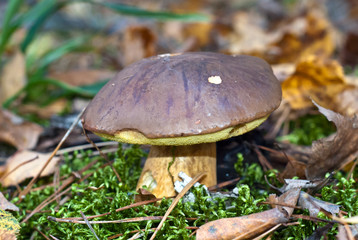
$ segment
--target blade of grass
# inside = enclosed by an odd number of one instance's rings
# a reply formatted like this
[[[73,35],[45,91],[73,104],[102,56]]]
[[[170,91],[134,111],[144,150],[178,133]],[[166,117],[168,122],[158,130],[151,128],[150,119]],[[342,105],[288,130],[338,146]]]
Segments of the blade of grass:
[[[121,14],[134,16],[137,17],[149,18],[153,18],[164,21],[172,20],[189,21],[209,21],[209,17],[205,15],[196,13],[180,14],[164,11],[151,11],[143,9],[142,9],[138,7],[127,5],[111,2],[91,2],[93,3],[101,5],[114,11]]]
[[[37,70],[32,74],[36,75],[37,72],[41,72],[51,63],[57,60],[66,54],[80,48],[83,48],[87,40],[87,37],[80,37],[72,39],[71,39],[66,42],[57,48],[52,50],[47,53],[36,63],[34,63],[33,69]],[[26,66],[29,67],[31,66]]]
[[[21,44],[21,49],[24,53],[25,52],[30,43],[31,43],[36,36],[37,33],[42,26],[49,17],[50,17],[56,12],[70,2],[63,2],[61,1],[59,2],[55,0],[47,0],[45,1],[40,1],[35,7],[30,10],[24,19],[23,18],[24,23],[29,22],[33,22],[25,38]]]
[[[18,27],[13,25],[12,21],[15,15],[18,11],[23,1],[24,0],[13,0],[8,2],[8,5],[5,14],[3,22],[2,31],[0,35],[0,56],[1,56],[9,39],[12,34],[17,28]]]

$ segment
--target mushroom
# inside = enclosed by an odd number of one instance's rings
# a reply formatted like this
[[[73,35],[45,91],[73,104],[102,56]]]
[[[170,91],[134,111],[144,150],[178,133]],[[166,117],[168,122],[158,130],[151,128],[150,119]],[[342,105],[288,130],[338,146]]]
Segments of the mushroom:
[[[198,53],[166,54],[144,59],[126,67],[102,88],[87,107],[82,120],[84,127],[98,135],[116,141],[137,144],[147,144],[152,145],[137,186],[139,188],[144,185],[157,197],[171,196],[175,195],[173,184],[178,178],[178,173],[182,171],[192,177],[201,172],[207,172],[206,176],[201,183],[210,186],[216,185],[216,146],[215,142],[246,133],[255,128],[265,121],[271,112],[277,108],[281,101],[281,88],[268,63],[261,59],[256,57],[241,55],[233,56],[216,53]]]

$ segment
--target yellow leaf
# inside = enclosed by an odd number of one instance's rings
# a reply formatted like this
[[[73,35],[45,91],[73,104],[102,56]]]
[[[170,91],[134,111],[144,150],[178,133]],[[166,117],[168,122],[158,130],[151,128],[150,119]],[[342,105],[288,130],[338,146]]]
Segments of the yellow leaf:
[[[318,99],[322,100],[329,104],[329,101],[333,99],[336,95],[346,88],[346,84],[342,67],[337,61],[320,58],[316,56],[312,55],[297,64],[295,72],[287,79],[282,84],[283,98],[288,101],[293,109],[300,109],[312,106],[312,102],[311,99],[315,100]],[[327,108],[327,103],[323,105]]]

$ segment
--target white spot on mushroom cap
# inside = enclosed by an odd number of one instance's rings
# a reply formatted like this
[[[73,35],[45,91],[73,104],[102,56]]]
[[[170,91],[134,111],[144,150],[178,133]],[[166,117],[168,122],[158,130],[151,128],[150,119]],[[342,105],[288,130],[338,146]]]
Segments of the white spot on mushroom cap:
[[[163,54],[157,55],[157,57],[162,58],[173,56],[181,55],[183,53],[171,53],[173,54],[169,53],[167,53]]]
[[[214,84],[221,84],[222,82],[222,80],[220,76],[211,76],[208,78],[208,82]]]

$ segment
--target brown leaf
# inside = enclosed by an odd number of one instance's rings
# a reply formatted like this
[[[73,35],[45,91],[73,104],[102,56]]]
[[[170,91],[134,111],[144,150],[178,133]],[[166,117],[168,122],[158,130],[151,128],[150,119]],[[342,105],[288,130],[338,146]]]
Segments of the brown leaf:
[[[288,220],[287,216],[277,208],[276,208],[262,212],[253,214],[246,216],[234,218],[229,218],[221,219],[207,223],[202,226],[197,230],[196,239],[199,240],[204,240],[219,239],[223,240],[240,239],[251,239],[257,236],[278,224],[287,222]]]
[[[341,62],[345,65],[349,65],[353,67],[357,65],[358,65],[358,44],[357,46],[358,38],[358,32],[352,31],[347,34],[344,45],[342,49],[341,56]]]
[[[288,222],[289,218],[293,211],[294,208],[277,206],[276,208],[262,212],[240,217],[221,219],[207,223],[200,227],[197,232],[196,239],[199,240],[203,239],[207,240],[214,239],[220,239],[224,240],[229,239],[251,239],[263,233],[278,224]],[[276,203],[286,203],[284,204],[295,206],[297,202],[300,190],[297,188],[288,191],[277,198],[270,198]]]
[[[276,203],[280,203],[289,205],[294,206],[296,205],[300,195],[300,188],[291,188],[282,194],[282,195],[275,199],[271,198],[270,199],[274,201]],[[286,212],[288,217],[290,217],[292,214],[294,210],[294,208],[283,206],[276,206],[280,211],[285,212]]]
[[[317,217],[317,216],[321,209],[323,209],[333,215],[337,214],[339,211],[340,206],[338,205],[323,201],[315,198],[308,194],[304,192],[301,192],[300,195],[298,202],[298,205],[305,209],[308,209],[311,217]]]
[[[4,109],[0,109],[0,141],[6,142],[20,149],[32,149],[36,144],[40,135],[43,131],[42,127],[36,124],[26,121],[19,117]]]
[[[331,109],[335,111],[344,115],[351,116],[357,115],[358,113],[358,86],[352,87],[354,86],[346,86],[348,87],[335,96],[331,105],[332,107]],[[321,104],[321,101],[318,102]]]
[[[156,199],[155,195],[148,191],[148,190],[141,188],[140,188],[136,191],[139,193],[135,195],[135,202],[140,202],[150,200]]]
[[[14,55],[6,64],[3,68],[0,77],[0,104],[4,102],[7,99],[15,94],[26,85],[26,73],[25,58],[21,51],[17,50]]]
[[[4,210],[19,211],[19,208],[12,203],[7,200],[4,195],[0,192],[0,208]]]
[[[128,65],[141,59],[147,57],[151,56],[156,54],[156,37],[152,30],[145,26],[131,26],[126,29],[124,34],[123,47],[122,46],[123,52],[123,57],[124,65]]]
[[[324,178],[325,173],[339,169],[351,155],[356,156],[358,153],[358,121],[357,117],[351,118],[343,116],[330,110],[324,108],[316,104],[320,112],[330,121],[334,122],[337,128],[337,132],[332,140],[326,138],[316,141],[312,145],[312,152],[306,170],[306,175],[308,179]]]
[[[6,187],[11,185],[15,185],[20,183],[26,179],[36,176],[48,159],[51,154],[38,153],[31,151],[23,150],[16,153],[8,159],[5,165],[0,168],[0,174],[1,178],[0,181],[2,185]],[[41,176],[46,176],[54,172],[55,167],[60,158],[54,157],[42,173]]]

